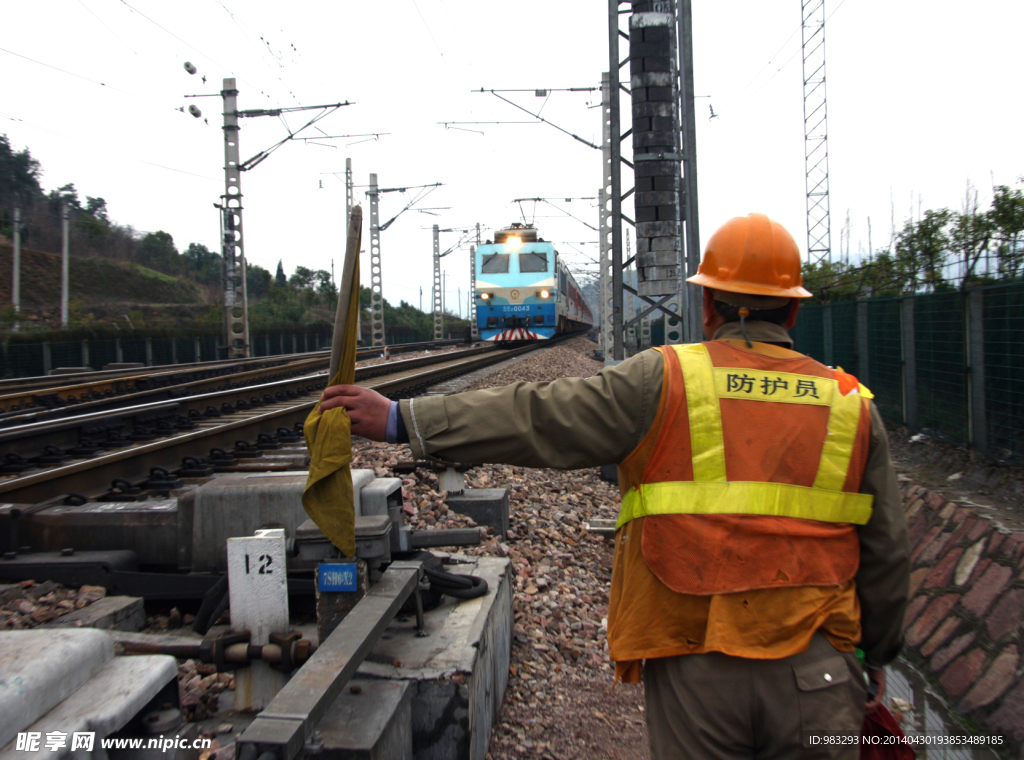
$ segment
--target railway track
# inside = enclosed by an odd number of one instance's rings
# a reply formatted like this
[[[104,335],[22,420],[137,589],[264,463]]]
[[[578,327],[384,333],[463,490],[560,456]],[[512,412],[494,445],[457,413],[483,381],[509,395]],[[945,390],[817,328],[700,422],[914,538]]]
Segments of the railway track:
[[[61,375],[0,380],[0,427],[33,419],[43,419],[80,413],[85,409],[111,408],[119,404],[141,402],[141,396],[136,400],[135,394],[163,395],[168,398],[180,392],[191,393],[214,389],[218,384],[248,382],[255,378],[275,379],[276,369],[289,367],[301,369],[305,363],[327,366],[330,351],[324,351],[256,358],[172,365],[149,369],[129,368]],[[460,344],[459,340],[403,344],[388,347],[389,353],[394,354]],[[364,348],[357,351],[357,361],[379,356],[382,348]]]
[[[91,497],[121,498],[126,490],[167,494],[184,478],[228,471],[285,469],[288,465],[260,465],[263,452],[275,452],[301,441],[300,427],[326,383],[326,371],[308,371],[280,380],[159,400],[113,410],[99,410],[55,420],[34,421],[0,430],[0,502],[35,505],[76,494]],[[429,386],[537,348],[533,345],[511,350],[497,350],[490,346],[444,355],[432,355],[357,368],[356,381],[395,399],[416,394]]]

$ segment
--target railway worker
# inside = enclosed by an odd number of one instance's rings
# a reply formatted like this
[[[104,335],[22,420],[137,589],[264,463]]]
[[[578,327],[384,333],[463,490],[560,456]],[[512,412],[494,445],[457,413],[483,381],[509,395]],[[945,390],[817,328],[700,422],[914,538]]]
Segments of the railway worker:
[[[884,426],[868,392],[856,379],[793,351],[790,335],[804,290],[797,246],[785,228],[760,213],[730,220],[711,237],[698,274],[688,280],[703,286],[703,326],[708,342],[645,351],[588,379],[566,378],[393,403],[370,390],[348,385],[327,388],[322,406],[348,408],[354,433],[379,441],[408,442],[415,456],[470,463],[493,462],[568,469],[618,463],[622,506],[616,538],[608,626],[609,650],[619,680],[645,683],[647,724],[654,758],[800,758],[857,756],[836,746],[835,731],[859,731],[866,709],[876,710],[885,688],[883,668],[902,648],[901,625],[908,592],[908,540]],[[870,697],[855,650],[861,649],[874,696]]]

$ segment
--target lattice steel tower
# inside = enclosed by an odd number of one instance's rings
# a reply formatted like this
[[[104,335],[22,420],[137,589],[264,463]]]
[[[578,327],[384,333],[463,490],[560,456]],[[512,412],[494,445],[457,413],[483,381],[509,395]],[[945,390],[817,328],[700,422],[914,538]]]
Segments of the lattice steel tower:
[[[802,0],[802,36],[806,182],[807,208],[808,261],[831,260],[827,132],[826,82],[825,73],[825,15],[824,0]]]
[[[370,245],[371,281],[371,347],[382,347],[386,344],[383,306],[381,260],[379,212],[379,190],[377,182],[377,174],[370,173],[370,190],[368,194],[371,202],[370,227],[371,238]]]

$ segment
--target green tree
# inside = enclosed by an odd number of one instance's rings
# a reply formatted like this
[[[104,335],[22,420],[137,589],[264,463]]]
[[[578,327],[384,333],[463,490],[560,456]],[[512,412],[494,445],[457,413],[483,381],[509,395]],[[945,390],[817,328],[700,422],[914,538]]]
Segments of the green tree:
[[[1019,273],[1024,274],[1024,241],[1021,236],[1024,231],[1024,193],[1020,188],[1014,189],[1002,185],[995,188],[992,204],[986,215],[991,223],[999,276],[1007,278],[1016,278]]]
[[[976,207],[953,215],[950,236],[950,244],[952,251],[961,261],[961,289],[965,289],[968,281],[975,278],[975,272],[979,261],[988,249],[992,233],[992,222],[986,214],[978,213]]]
[[[65,206],[70,210],[75,211],[83,211],[77,190],[74,183],[68,183],[51,192],[47,195],[52,213],[59,213],[62,207]]]
[[[107,206],[105,199],[98,197],[94,197],[86,196],[86,205],[85,210],[87,214],[97,219],[105,222],[109,222]]]
[[[174,274],[180,273],[182,269],[178,252],[174,244],[172,236],[164,231],[157,231],[144,236],[140,242],[136,257],[137,262],[151,268],[165,273]]]
[[[222,259],[220,254],[210,251],[205,245],[197,243],[190,243],[188,247],[182,254],[186,274],[198,282],[208,285],[219,285],[222,276],[221,265]]]
[[[43,195],[40,183],[42,172],[40,163],[32,157],[27,147],[15,153],[6,135],[0,135],[0,204],[5,210],[12,206],[27,208],[34,199]]]
[[[288,283],[296,290],[304,290],[312,288],[315,280],[315,271],[300,265],[296,267],[292,276],[288,279]]]
[[[283,264],[281,260],[279,260],[275,276],[275,280],[278,285],[283,287],[288,284],[288,280],[286,276],[283,268]]]
[[[947,209],[925,211],[922,219],[917,222],[908,219],[903,228],[897,235],[896,244],[896,264],[899,270],[900,279],[905,281],[913,293],[921,286],[937,289],[944,284],[943,268],[950,243],[950,238],[947,229],[953,214]]]
[[[247,296],[252,299],[259,299],[268,296],[271,288],[272,276],[270,272],[259,265],[251,264],[246,264],[246,280]]]

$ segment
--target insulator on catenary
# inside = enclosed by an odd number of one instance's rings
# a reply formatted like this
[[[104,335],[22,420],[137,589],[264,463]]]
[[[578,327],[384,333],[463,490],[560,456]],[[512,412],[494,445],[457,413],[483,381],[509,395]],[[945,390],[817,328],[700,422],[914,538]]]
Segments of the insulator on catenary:
[[[188,108],[189,113],[196,118],[201,118],[202,114],[201,110],[195,105],[191,103]]]
[[[187,61],[183,64],[185,69],[190,75],[194,75],[197,71],[195,65]]]

